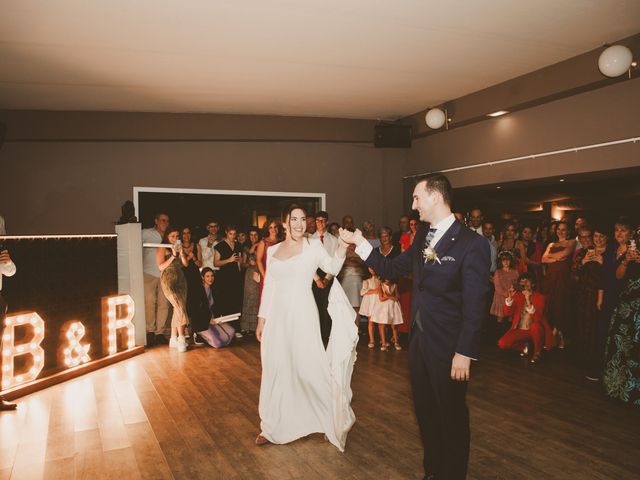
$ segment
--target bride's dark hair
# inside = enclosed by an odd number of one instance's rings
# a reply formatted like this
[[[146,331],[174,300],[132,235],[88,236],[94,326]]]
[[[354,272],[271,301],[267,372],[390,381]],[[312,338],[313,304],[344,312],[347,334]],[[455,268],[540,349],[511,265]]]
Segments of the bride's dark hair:
[[[295,203],[291,203],[293,204],[290,204],[283,210],[281,218],[282,222],[288,224],[290,228],[290,217],[292,212],[297,209],[302,210],[305,216],[306,216],[306,209],[303,207]]]

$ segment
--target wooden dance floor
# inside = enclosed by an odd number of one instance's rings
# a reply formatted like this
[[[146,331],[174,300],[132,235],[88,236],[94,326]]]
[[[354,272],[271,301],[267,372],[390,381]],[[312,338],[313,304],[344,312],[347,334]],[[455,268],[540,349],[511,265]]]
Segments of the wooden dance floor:
[[[135,358],[20,399],[17,413],[0,413],[0,479],[72,478],[155,479],[420,479],[421,448],[410,397],[406,351],[370,351],[361,344],[353,380],[356,423],[349,436],[344,455],[316,434],[288,445],[256,447],[253,441],[260,428],[257,410],[260,374],[259,347],[255,340],[245,340],[223,350],[200,347],[183,354],[158,346]],[[490,345],[485,348],[482,361],[475,365],[468,398],[471,411],[472,439],[469,479],[640,479],[640,410],[609,400],[559,353],[530,368],[519,357],[505,354]]]

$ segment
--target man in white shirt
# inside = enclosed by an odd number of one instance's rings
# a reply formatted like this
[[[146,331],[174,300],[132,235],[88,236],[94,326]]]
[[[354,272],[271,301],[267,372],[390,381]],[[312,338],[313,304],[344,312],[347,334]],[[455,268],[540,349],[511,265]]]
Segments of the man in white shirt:
[[[208,235],[200,239],[198,243],[197,251],[198,260],[197,264],[201,269],[207,267],[215,271],[219,270],[219,267],[214,267],[214,248],[219,242],[218,234],[219,228],[219,223],[215,220],[210,220],[207,225],[207,229]]]
[[[167,323],[169,311],[169,303],[162,290],[160,283],[160,272],[156,258],[157,248],[143,247],[143,271],[145,295],[145,314],[147,337],[147,345],[151,346],[157,343],[162,344],[168,343],[165,336],[167,329]],[[162,243],[166,229],[170,223],[167,213],[156,213],[154,220],[155,227],[142,230],[142,243]]]
[[[2,296],[2,277],[5,276],[10,277],[14,275],[16,271],[16,267],[10,257],[9,252],[4,248],[0,253],[0,337],[2,336],[2,332],[7,309],[7,305]],[[16,409],[18,405],[6,402],[0,395],[0,411],[7,411]],[[0,373],[0,381],[1,379],[1,371]]]
[[[327,310],[329,293],[334,279],[333,275],[327,274],[321,270],[317,270],[312,287],[319,313],[321,335],[325,348],[328,343],[332,323],[331,318]],[[319,211],[315,217],[316,231],[309,237],[320,240],[329,255],[333,256],[338,246],[339,240],[327,231],[328,221],[328,214],[324,211]]]
[[[490,272],[493,276],[497,268],[497,242],[495,239],[494,234],[495,228],[493,222],[489,221],[484,221],[481,227],[481,234],[489,241],[490,247],[491,263]]]
[[[482,227],[484,218],[481,210],[477,208],[470,211],[469,218],[469,223],[468,228],[477,233],[477,234],[483,235],[483,229]]]

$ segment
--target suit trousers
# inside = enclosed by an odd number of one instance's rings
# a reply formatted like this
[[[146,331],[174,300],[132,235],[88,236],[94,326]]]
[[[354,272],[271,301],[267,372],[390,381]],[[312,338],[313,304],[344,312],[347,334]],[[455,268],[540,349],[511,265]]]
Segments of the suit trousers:
[[[431,358],[426,350],[420,319],[416,317],[409,347],[409,360],[414,407],[422,438],[424,453],[423,463],[426,476],[433,475],[438,480],[458,480],[466,478],[470,440],[469,417],[466,399],[467,382],[454,381],[450,379],[451,362],[440,362]]]
[[[332,321],[327,309],[328,307],[328,299],[330,290],[335,279],[331,279],[325,288],[318,288],[314,281],[312,288],[313,294],[318,310],[321,336],[325,349],[328,343],[332,325]]]
[[[168,333],[168,328],[169,310],[170,304],[163,291],[160,284],[160,278],[145,273],[143,274],[144,282],[145,306],[145,311],[146,329],[147,333],[154,333],[158,335]]]

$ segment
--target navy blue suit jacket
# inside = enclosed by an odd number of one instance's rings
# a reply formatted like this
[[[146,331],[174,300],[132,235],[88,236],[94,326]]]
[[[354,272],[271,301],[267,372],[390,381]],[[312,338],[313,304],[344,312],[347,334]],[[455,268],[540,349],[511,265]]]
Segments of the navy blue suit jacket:
[[[424,262],[423,256],[424,242],[429,229],[423,228],[416,233],[412,247],[393,259],[387,259],[374,249],[365,262],[384,278],[394,278],[412,273],[413,278],[412,304],[411,313],[413,320],[419,310],[420,325],[412,324],[411,336],[419,335],[426,355],[433,360],[450,364],[455,352],[473,358],[478,358],[480,331],[486,312],[491,260],[489,241],[456,221],[439,240],[435,249],[441,263],[435,262]]]

